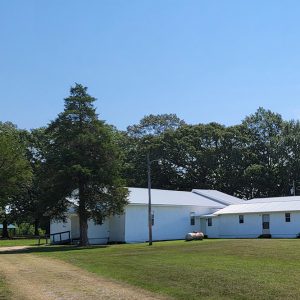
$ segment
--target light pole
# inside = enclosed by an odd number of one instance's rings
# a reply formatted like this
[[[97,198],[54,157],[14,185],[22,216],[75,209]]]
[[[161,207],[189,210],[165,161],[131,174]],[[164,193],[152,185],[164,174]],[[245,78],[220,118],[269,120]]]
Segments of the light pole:
[[[151,163],[155,162],[156,161],[161,161],[159,160],[150,160],[150,155],[148,151],[147,156],[147,165],[148,183],[148,226],[149,242],[149,246],[153,245],[152,244],[152,217],[151,192]]]

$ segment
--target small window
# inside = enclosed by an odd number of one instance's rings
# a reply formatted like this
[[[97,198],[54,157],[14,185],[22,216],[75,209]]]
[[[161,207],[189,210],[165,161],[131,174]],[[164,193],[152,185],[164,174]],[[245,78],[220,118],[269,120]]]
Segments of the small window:
[[[287,222],[291,222],[291,214],[289,213],[285,213],[285,221]]]
[[[207,224],[208,226],[212,226],[212,218],[208,218],[207,220]]]
[[[269,222],[263,222],[263,229],[270,229]]]
[[[193,226],[195,225],[195,216],[193,211],[190,215],[190,225]]]
[[[151,218],[152,225],[153,227],[155,222],[153,221],[155,221],[154,214],[152,211]]]
[[[239,223],[242,224],[244,223],[244,215],[239,215]]]

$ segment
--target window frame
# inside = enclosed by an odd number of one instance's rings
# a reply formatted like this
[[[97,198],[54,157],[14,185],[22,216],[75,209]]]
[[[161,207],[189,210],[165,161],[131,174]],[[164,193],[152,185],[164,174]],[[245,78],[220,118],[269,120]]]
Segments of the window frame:
[[[195,214],[196,213],[192,212],[190,214],[190,226],[195,226],[196,225]]]
[[[207,218],[207,226],[212,227],[213,225],[212,218],[210,217],[211,218]]]
[[[290,223],[291,221],[291,213],[285,213],[285,221],[286,223]]]
[[[239,215],[239,224],[244,224],[244,215]]]

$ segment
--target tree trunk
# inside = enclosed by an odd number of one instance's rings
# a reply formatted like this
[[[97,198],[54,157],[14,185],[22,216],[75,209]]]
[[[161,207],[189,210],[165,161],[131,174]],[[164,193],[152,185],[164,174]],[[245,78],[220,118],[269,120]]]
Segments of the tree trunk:
[[[35,219],[34,226],[34,234],[35,236],[39,236],[39,222],[40,224],[39,219]]]
[[[80,185],[79,188],[79,213],[80,233],[80,241],[79,245],[81,246],[85,246],[89,245],[88,234],[88,220],[86,208],[85,197],[84,193],[84,189],[82,185]]]
[[[8,225],[7,221],[8,220],[4,219],[3,223],[2,238],[9,238]]]
[[[85,246],[89,245],[88,236],[88,225],[87,218],[84,217],[79,215],[80,225],[80,246]]]

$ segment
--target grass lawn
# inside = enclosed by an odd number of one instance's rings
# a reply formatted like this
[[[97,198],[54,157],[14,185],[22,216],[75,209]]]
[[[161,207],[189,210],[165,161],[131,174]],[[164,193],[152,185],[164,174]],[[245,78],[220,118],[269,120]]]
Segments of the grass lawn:
[[[6,300],[11,299],[11,295],[9,290],[6,285],[5,281],[1,274],[0,275],[0,300]]]
[[[20,246],[33,246],[37,245],[38,241],[37,239],[16,239],[4,240],[0,239],[0,247]],[[42,244],[44,241],[45,240],[42,240]]]
[[[286,298],[299,299],[300,291],[299,279],[300,275],[300,240],[278,240],[274,239],[268,240],[257,240],[209,240],[188,242],[180,241],[155,243],[151,248],[145,244],[125,245],[116,245],[104,247],[95,247],[83,249],[68,247],[44,247],[31,251],[42,251],[38,254],[58,258],[100,275],[115,279],[156,292],[169,295],[179,299],[282,299]]]

